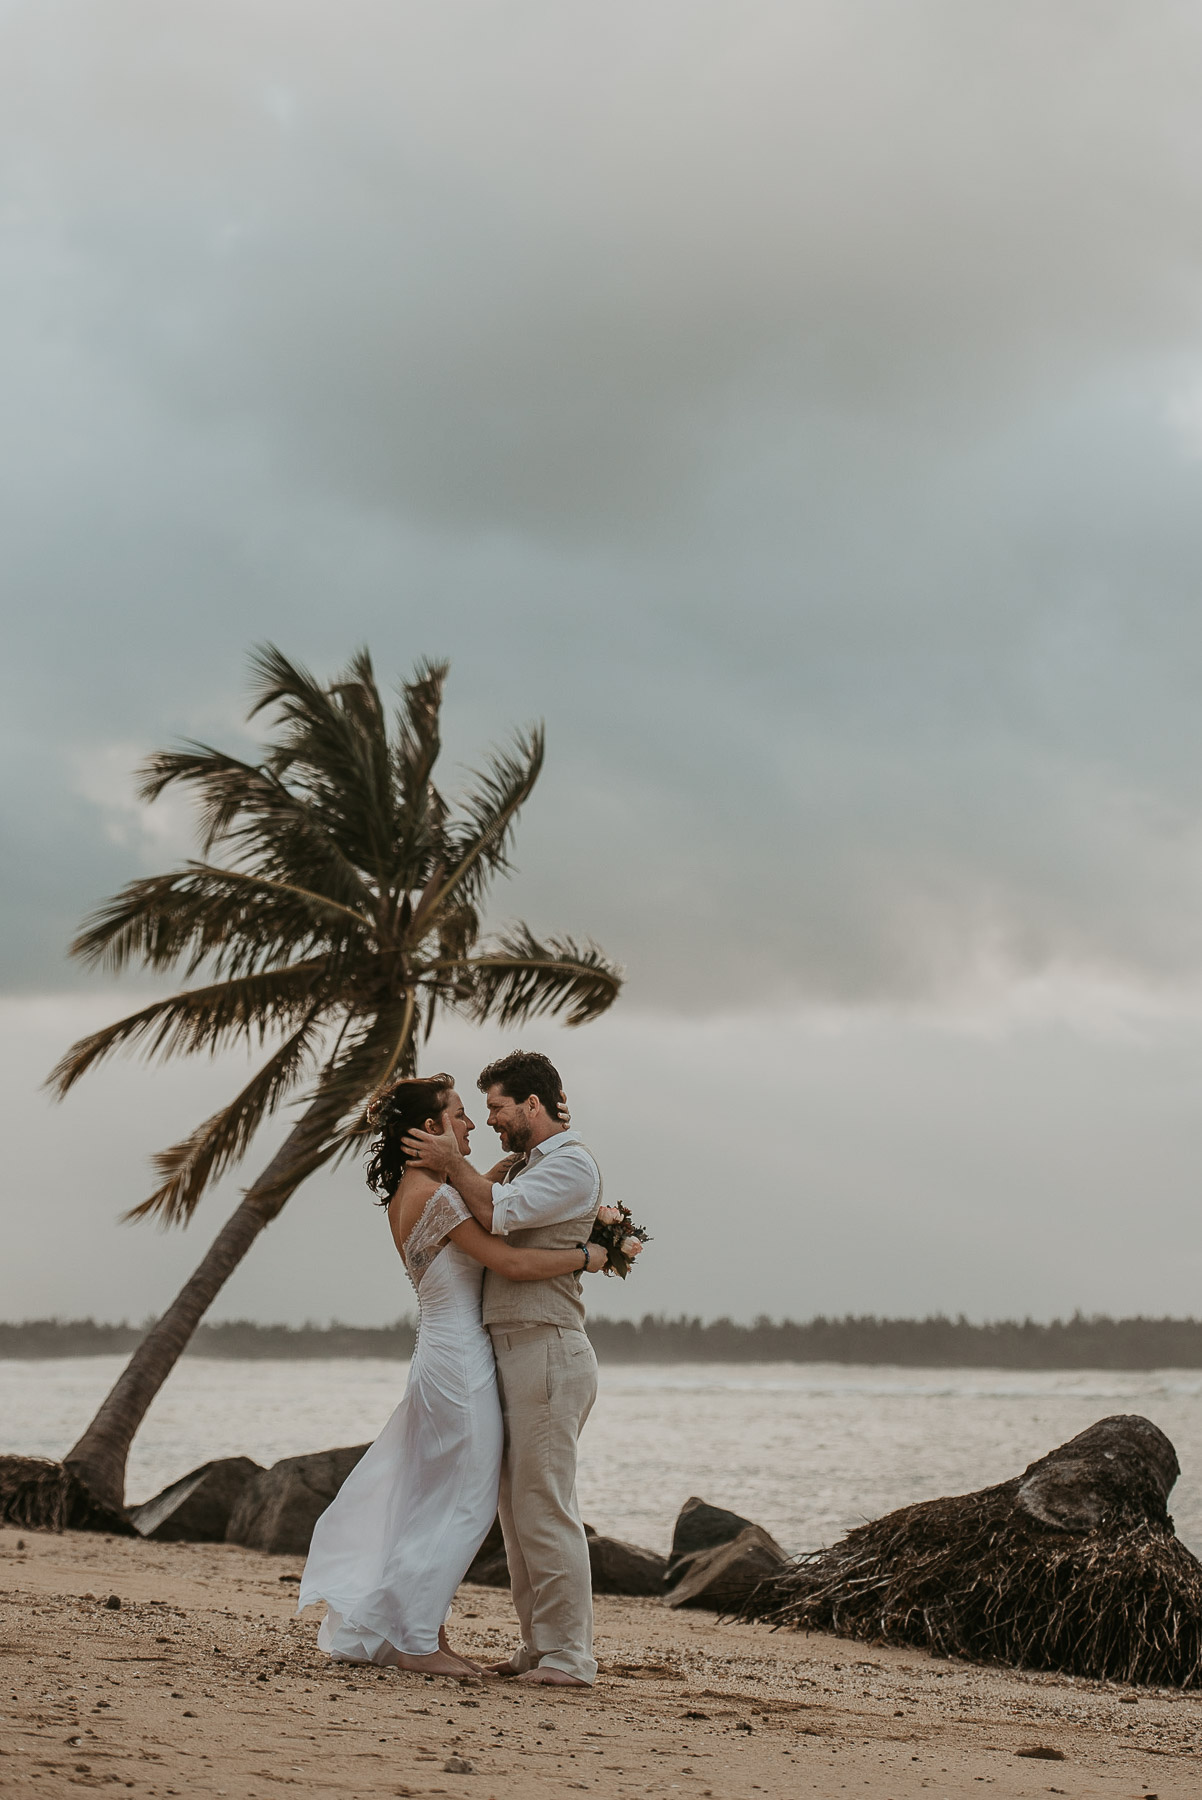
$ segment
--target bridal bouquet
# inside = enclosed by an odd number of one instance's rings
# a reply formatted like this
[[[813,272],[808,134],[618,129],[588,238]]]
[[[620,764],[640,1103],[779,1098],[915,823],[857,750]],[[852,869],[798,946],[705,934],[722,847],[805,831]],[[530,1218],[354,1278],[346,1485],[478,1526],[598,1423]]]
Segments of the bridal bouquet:
[[[602,1205],[599,1209],[590,1234],[590,1241],[602,1245],[606,1250],[608,1259],[604,1274],[626,1278],[636,1257],[641,1253],[644,1243],[650,1239],[645,1228],[635,1225],[629,1209],[620,1205]]]

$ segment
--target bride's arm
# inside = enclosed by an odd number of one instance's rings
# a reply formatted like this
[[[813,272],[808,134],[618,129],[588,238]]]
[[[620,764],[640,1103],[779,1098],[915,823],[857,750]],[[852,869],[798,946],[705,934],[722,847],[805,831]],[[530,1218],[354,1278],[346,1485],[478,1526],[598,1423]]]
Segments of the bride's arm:
[[[504,1156],[490,1169],[484,1172],[483,1179],[491,1183],[500,1182],[507,1173],[520,1158],[515,1154],[509,1154]]]
[[[587,1243],[587,1265],[583,1261],[580,1248],[575,1246],[565,1250],[515,1247],[504,1238],[488,1234],[474,1219],[457,1226],[450,1234],[450,1240],[479,1262],[513,1281],[541,1280],[567,1273],[598,1273],[606,1266],[607,1258],[603,1245]]]

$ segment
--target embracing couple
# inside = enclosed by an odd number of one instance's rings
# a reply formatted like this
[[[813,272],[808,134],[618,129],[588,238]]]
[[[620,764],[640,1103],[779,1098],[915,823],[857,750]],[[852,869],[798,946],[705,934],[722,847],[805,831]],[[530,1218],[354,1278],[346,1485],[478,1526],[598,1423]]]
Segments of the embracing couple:
[[[367,1180],[387,1209],[392,1236],[419,1299],[418,1337],[404,1398],[316,1525],[297,1604],[328,1603],[318,1645],[336,1659],[456,1676],[486,1671],[450,1649],[444,1628],[453,1596],[500,1510],[521,1644],[494,1672],[530,1683],[588,1687],[594,1680],[590,1559],[575,1495],[577,1439],[596,1396],[596,1359],[585,1330],[580,1274],[604,1268],[607,1253],[588,1239],[602,1198],[599,1166],[568,1124],[559,1074],[545,1056],[517,1051],[485,1068],[477,1082],[507,1157],[485,1174],[467,1162],[472,1123],[449,1075],[399,1080],[376,1098],[369,1118],[377,1130]]]

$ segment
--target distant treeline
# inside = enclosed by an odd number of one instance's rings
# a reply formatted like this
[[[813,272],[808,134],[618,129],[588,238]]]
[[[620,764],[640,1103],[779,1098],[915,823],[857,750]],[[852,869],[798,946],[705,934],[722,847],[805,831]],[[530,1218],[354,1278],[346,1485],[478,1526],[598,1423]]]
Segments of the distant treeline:
[[[1166,1367],[1202,1368],[1202,1320],[1089,1317],[1078,1314],[1066,1321],[976,1323],[939,1316],[918,1320],[880,1319],[872,1316],[775,1322],[764,1317],[747,1326],[725,1319],[706,1323],[697,1318],[648,1316],[638,1322],[594,1319],[588,1327],[600,1360],[611,1362],[764,1362],[888,1364],[916,1367],[977,1367],[1138,1370]],[[414,1322],[404,1319],[383,1328],[263,1325],[245,1321],[200,1325],[188,1349],[191,1355],[226,1359],[365,1357],[405,1359],[413,1353]],[[0,1358],[42,1358],[129,1353],[139,1341],[146,1327],[79,1321],[43,1320],[0,1325]]]

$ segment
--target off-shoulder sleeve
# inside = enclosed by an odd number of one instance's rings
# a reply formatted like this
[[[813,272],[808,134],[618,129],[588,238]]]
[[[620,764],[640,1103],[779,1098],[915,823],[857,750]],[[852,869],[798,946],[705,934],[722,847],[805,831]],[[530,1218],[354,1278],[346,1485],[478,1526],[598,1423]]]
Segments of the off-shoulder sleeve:
[[[443,1247],[452,1231],[472,1216],[469,1209],[455,1189],[444,1183],[431,1196],[405,1242],[403,1255],[406,1267],[415,1287],[419,1287],[423,1275]]]

